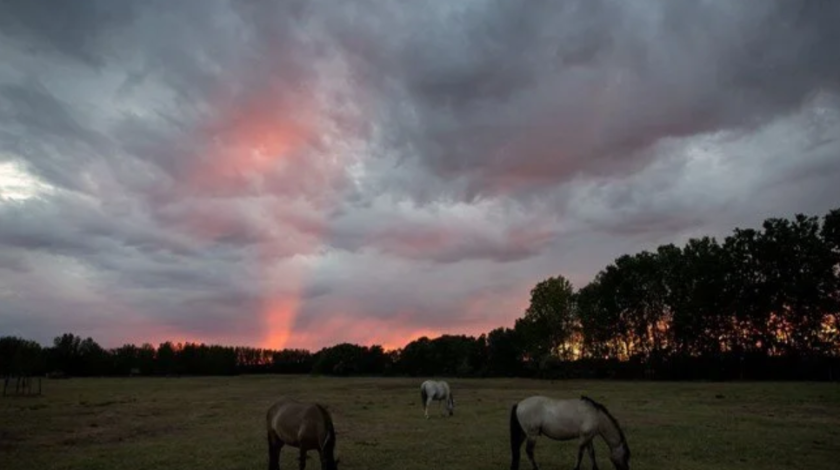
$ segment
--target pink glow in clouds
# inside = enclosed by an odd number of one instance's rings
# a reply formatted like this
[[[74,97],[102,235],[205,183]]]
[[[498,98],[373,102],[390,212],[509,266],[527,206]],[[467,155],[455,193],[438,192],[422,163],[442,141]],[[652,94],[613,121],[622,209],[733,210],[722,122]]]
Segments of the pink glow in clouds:
[[[466,258],[482,258],[498,260],[512,260],[532,255],[550,244],[556,236],[554,229],[543,223],[535,222],[500,230],[489,222],[473,223],[465,222],[455,225],[450,225],[436,224],[432,226],[398,226],[388,227],[372,234],[367,238],[367,243],[386,253],[413,259],[431,259],[444,262],[454,262]]]
[[[449,300],[450,311],[435,311],[431,318],[422,311],[369,314],[363,304],[353,305],[347,298],[335,301],[343,308],[321,314],[324,318],[301,327],[296,319],[306,307],[304,293],[318,268],[319,252],[333,234],[327,217],[343,198],[348,181],[347,169],[350,163],[333,143],[353,141],[363,126],[335,124],[337,119],[346,124],[344,117],[336,117],[320,97],[317,79],[303,93],[288,94],[275,84],[249,91],[243,99],[221,99],[216,116],[195,128],[206,144],[182,185],[181,198],[160,209],[166,224],[195,241],[198,247],[234,240],[238,246],[248,245],[250,256],[237,260],[253,263],[247,267],[258,298],[238,313],[242,322],[256,325],[256,338],[237,338],[237,342],[275,349],[290,347],[311,349],[342,342],[398,348],[422,336],[435,337],[448,332],[478,335],[500,326],[499,312],[509,312],[511,320],[521,314],[524,288],[513,291],[473,294]],[[548,244],[554,235],[550,228],[537,223],[519,224],[519,228],[493,227],[488,231],[466,219],[451,227],[434,224],[398,224],[371,231],[364,244],[400,257],[456,262],[462,256],[495,259],[514,259],[528,255]],[[144,328],[152,338],[166,333],[179,340],[229,343],[225,338],[204,338],[194,332],[150,327]]]
[[[325,217],[339,201],[345,178],[345,162],[338,159],[325,142],[327,137],[337,140],[354,137],[338,135],[329,110],[325,110],[316,83],[306,92],[289,93],[277,84],[269,84],[266,89],[250,90],[245,98],[220,107],[227,110],[199,129],[205,136],[207,154],[202,157],[185,183],[188,188],[184,193],[217,197],[212,205],[179,211],[178,217],[172,217],[171,224],[198,240],[216,242],[232,237],[251,246],[256,254],[250,271],[254,273],[260,296],[258,311],[242,311],[243,320],[261,324],[260,337],[251,339],[250,343],[279,350],[290,344],[313,346],[322,342],[315,336],[301,342],[292,330],[301,307],[301,297],[310,271],[315,268],[316,256],[330,230]]]
[[[387,350],[399,349],[412,341],[424,336],[433,338],[446,334],[463,334],[477,336],[484,334],[502,325],[511,326],[527,305],[528,285],[519,285],[511,288],[488,289],[452,302],[451,310],[442,312],[410,310],[396,311],[386,317],[377,317],[366,315],[364,302],[346,300],[342,301],[343,308],[337,308],[329,315],[304,329],[294,330],[289,337],[285,335],[290,329],[279,327],[275,330],[283,337],[271,338],[261,346],[274,349],[281,343],[288,347],[313,349],[345,342],[369,346],[380,345]],[[497,315],[501,311],[508,315]],[[287,318],[280,315],[280,319]]]

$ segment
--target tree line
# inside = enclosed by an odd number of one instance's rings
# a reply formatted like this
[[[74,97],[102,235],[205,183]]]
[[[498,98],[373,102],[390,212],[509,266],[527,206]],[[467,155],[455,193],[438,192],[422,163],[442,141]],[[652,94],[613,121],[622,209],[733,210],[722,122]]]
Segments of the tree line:
[[[820,218],[798,214],[792,219],[766,219],[760,229],[738,229],[721,241],[711,237],[691,239],[682,247],[670,244],[632,255],[623,255],[600,271],[588,285],[576,291],[562,274],[541,281],[531,290],[529,307],[511,328],[501,327],[479,336],[445,335],[433,339],[422,337],[393,352],[380,347],[343,343],[314,352],[298,349],[279,350],[172,342],[105,349],[93,340],[67,333],[57,337],[49,348],[19,337],[0,337],[0,375],[47,374],[62,376],[155,375],[270,373],[345,375],[485,376],[693,379],[786,379],[835,380],[840,370],[840,208]]]
[[[792,220],[775,218],[765,220],[760,229],[737,229],[721,242],[712,237],[692,238],[683,246],[661,245],[656,250],[621,256],[597,274],[595,279],[576,293],[563,277],[549,278],[533,288],[530,308],[516,326],[523,336],[523,349],[530,360],[542,361],[537,369],[548,375],[562,374],[572,361],[585,363],[621,361],[625,375],[670,378],[778,378],[836,379],[840,336],[840,210],[833,210],[821,218],[797,214]]]

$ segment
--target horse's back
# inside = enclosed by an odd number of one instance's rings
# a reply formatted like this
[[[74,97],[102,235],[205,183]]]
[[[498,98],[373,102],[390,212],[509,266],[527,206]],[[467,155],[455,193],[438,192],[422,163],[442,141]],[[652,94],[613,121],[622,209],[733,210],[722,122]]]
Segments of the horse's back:
[[[306,404],[292,398],[283,396],[276,400],[268,409],[266,418],[270,422],[281,418],[288,419],[300,417],[305,410],[311,405]]]
[[[576,438],[583,434],[588,434],[595,431],[598,425],[597,416],[585,403],[578,399],[557,399],[539,395],[525,398],[518,403],[516,414],[520,424],[527,434],[531,436],[542,434],[557,440],[563,440]]]
[[[275,433],[285,443],[294,447],[307,448],[317,448],[319,444],[327,433],[331,432],[332,423],[331,418],[326,410],[314,403],[304,403],[289,397],[280,397],[269,409],[266,416],[268,430]]]
[[[421,389],[431,389],[433,390],[439,387],[440,382],[435,380],[429,379],[430,380],[425,380],[421,385]]]
[[[449,384],[445,381],[437,381],[432,379],[424,381],[421,385],[421,390],[425,390],[430,397],[437,398],[443,398],[449,395],[450,391]]]
[[[302,422],[304,413],[307,407],[303,404],[294,399],[287,397],[281,397],[272,404],[268,409],[266,413],[266,423],[269,430],[273,430],[279,434],[289,434],[291,428],[296,427]]]

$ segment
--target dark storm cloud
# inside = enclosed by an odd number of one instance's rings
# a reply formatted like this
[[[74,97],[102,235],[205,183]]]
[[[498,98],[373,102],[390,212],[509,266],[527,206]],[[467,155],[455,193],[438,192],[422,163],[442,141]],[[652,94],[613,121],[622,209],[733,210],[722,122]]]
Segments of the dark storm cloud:
[[[26,83],[14,83],[0,85],[0,129],[6,137],[0,143],[0,150],[10,151],[25,157],[32,171],[56,185],[73,189],[81,189],[77,173],[74,169],[97,154],[108,153],[109,142],[106,137],[86,126],[78,112],[56,97],[36,78],[30,77]]]
[[[413,103],[405,113],[395,107],[392,132],[406,134],[405,141],[419,149],[416,156],[434,176],[455,182],[462,176],[468,180],[463,197],[494,194],[557,184],[582,172],[600,174],[634,171],[651,159],[645,149],[660,139],[728,129],[750,129],[794,110],[820,89],[836,91],[840,78],[840,57],[835,53],[840,34],[831,24],[840,18],[840,6],[835,2],[764,2],[760,4],[672,2],[661,8],[647,2],[582,2],[562,8],[528,7],[507,16],[504,6],[490,10],[500,14],[466,15],[449,20],[447,34],[414,35],[401,52],[405,62],[372,62],[371,69],[406,75],[402,90]],[[574,25],[587,25],[578,35]]]
[[[124,249],[136,250],[148,255],[162,252],[180,255],[192,255],[196,254],[190,243],[174,234],[159,231],[146,226],[141,216],[126,217],[98,206],[87,203],[71,195],[67,195],[61,199],[55,198],[0,205],[0,219],[4,220],[0,228],[0,244],[20,249],[42,251],[78,257],[89,260],[101,255],[104,261],[115,250]]]
[[[90,239],[77,232],[77,227],[73,227],[70,231],[64,233],[60,230],[50,230],[43,224],[56,219],[39,217],[37,213],[44,209],[53,209],[49,207],[39,207],[35,204],[27,205],[27,207],[6,204],[0,207],[0,214],[4,223],[0,227],[0,242],[6,247],[11,247],[19,249],[40,250],[49,251],[60,254],[69,252],[83,256],[98,251]]]
[[[305,299],[311,299],[327,295],[331,293],[334,289],[331,285],[327,284],[322,284],[314,283],[307,286],[304,290],[301,295]]]
[[[10,292],[0,291],[0,307],[15,314],[5,325],[58,328],[73,322],[42,313],[66,303],[84,326],[98,321],[82,312],[102,306],[211,336],[235,330],[242,337],[260,338],[266,301],[292,292],[300,302],[297,328],[307,329],[338,311],[355,318],[389,319],[399,312],[410,326],[440,328],[469,322],[468,309],[496,311],[542,276],[568,270],[583,280],[620,252],[697,232],[724,233],[742,221],[807,209],[823,210],[840,200],[830,176],[838,174],[838,85],[840,81],[840,1],[729,2],[580,0],[518,4],[501,0],[475,0],[431,6],[421,2],[350,1],[341,3],[233,1],[127,3],[98,0],[53,2],[0,2],[0,164],[14,163],[50,189],[27,200],[0,203],[0,273]],[[26,286],[51,281],[46,300],[26,296]],[[491,299],[476,307],[469,298]],[[7,266],[22,268],[13,279]]]
[[[21,273],[27,271],[28,269],[21,254],[16,252],[0,252],[0,269],[4,269],[14,273]]]
[[[37,79],[26,84],[6,85],[0,87],[0,96],[3,100],[4,106],[4,111],[0,118],[7,122],[14,120],[20,129],[36,134],[53,136],[65,139],[77,139],[87,143],[94,143],[98,140],[93,133],[86,129],[76,121],[72,111],[67,109],[67,105],[56,99]]]
[[[373,249],[383,254],[421,262],[456,263],[460,261],[481,259],[504,263],[523,260],[536,255],[552,242],[557,233],[546,224],[531,220],[525,221],[521,218],[504,220],[469,217],[446,214],[425,214],[416,221],[399,214],[365,213],[360,209],[355,214],[337,220],[333,226],[329,243],[336,248],[353,252]]]
[[[19,47],[30,53],[39,54],[59,54],[95,66],[101,65],[106,59],[108,42],[107,38],[119,30],[130,25],[137,4],[130,2],[114,2],[107,0],[69,0],[57,2],[34,2],[26,0],[5,0],[0,5],[0,32],[9,39],[18,41]]]
[[[198,9],[185,4],[165,7],[166,15],[124,13],[115,18],[134,17],[146,28],[124,34],[144,43],[142,67],[130,73],[129,82],[151,75],[159,76],[184,103],[203,103],[212,95],[229,96],[231,108],[270,116],[316,73],[313,66],[338,47],[352,68],[353,85],[371,97],[369,116],[378,119],[399,158],[417,157],[419,174],[444,181],[447,191],[427,192],[436,182],[413,179],[407,189],[420,199],[450,195],[461,198],[533,191],[535,187],[551,187],[582,172],[601,174],[636,170],[651,158],[644,150],[659,139],[754,126],[791,111],[819,89],[836,89],[840,64],[832,46],[840,40],[831,18],[840,18],[840,6],[830,2],[763,2],[760,6],[720,2],[628,3],[606,1],[538,2],[523,8],[487,1],[435,9],[384,4],[371,15],[364,2],[327,7],[301,2],[231,2],[229,6],[216,2]],[[227,120],[215,124],[198,111],[161,120],[160,127],[182,129],[165,135],[129,118],[118,133],[130,152],[151,157],[177,178],[204,152],[208,135],[222,136],[233,123]],[[234,76],[224,70],[247,68],[245,73]],[[398,190],[384,181],[382,190]]]
[[[19,249],[51,252],[56,254],[76,256],[87,258],[103,249],[99,242],[119,229],[109,220],[83,206],[65,201],[60,206],[42,201],[34,201],[26,204],[5,204],[0,207],[0,217],[4,221],[0,228],[0,242],[5,246]]]

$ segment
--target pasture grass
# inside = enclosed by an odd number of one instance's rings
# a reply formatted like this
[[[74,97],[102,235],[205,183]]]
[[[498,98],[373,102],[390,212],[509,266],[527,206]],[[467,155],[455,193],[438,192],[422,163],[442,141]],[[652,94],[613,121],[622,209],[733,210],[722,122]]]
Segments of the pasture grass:
[[[268,466],[263,414],[275,398],[282,394],[325,403],[333,414],[338,435],[337,453],[343,470],[370,469],[486,469],[501,470],[509,467],[508,415],[511,404],[527,395],[542,394],[557,397],[576,397],[584,393],[604,403],[624,427],[632,452],[631,469],[834,469],[840,462],[840,385],[829,383],[675,383],[595,381],[545,381],[514,379],[450,379],[456,401],[455,417],[441,417],[436,409],[426,421],[420,406],[419,379],[395,378],[335,378],[269,375],[230,377],[83,379],[45,380],[42,397],[0,397],[0,468],[5,470],[58,469],[262,469]],[[572,469],[576,455],[576,443],[539,439],[535,456],[543,469]],[[286,447],[281,456],[281,469],[297,469],[297,452]],[[599,438],[595,449],[601,469],[611,468],[604,443]],[[307,469],[320,469],[316,454],[311,455]],[[530,468],[523,451],[522,469]]]

